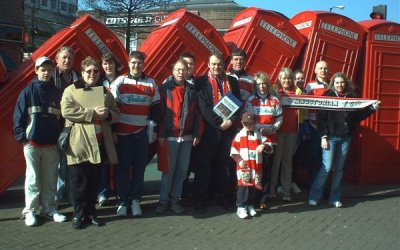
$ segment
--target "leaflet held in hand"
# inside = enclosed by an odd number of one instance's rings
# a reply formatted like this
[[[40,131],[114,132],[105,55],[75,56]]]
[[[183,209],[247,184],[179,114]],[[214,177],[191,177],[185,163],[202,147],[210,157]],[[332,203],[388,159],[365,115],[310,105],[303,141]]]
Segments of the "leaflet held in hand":
[[[230,118],[241,106],[242,104],[241,100],[240,100],[231,93],[233,92],[229,92],[224,95],[224,96],[214,107],[213,109],[215,113],[225,120]]]

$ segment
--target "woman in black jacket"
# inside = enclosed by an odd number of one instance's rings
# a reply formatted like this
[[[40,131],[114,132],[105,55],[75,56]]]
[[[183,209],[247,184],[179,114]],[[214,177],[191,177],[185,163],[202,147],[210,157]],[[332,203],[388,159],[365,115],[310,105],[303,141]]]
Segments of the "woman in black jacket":
[[[344,164],[349,150],[353,133],[358,123],[369,116],[376,111],[380,102],[379,101],[365,108],[354,111],[345,111],[323,110],[317,111],[317,129],[321,137],[322,157],[322,166],[312,185],[309,196],[309,205],[317,205],[323,193],[324,187],[329,173],[332,168],[334,169],[332,179],[329,203],[335,207],[342,207],[340,185],[343,173]],[[345,74],[338,72],[333,75],[329,86],[324,96],[347,98],[354,98],[355,96],[351,89],[351,83]]]

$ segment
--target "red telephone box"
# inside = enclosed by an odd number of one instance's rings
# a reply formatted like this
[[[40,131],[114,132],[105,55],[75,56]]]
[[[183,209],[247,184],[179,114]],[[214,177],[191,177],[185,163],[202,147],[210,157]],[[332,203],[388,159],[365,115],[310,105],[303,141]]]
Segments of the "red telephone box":
[[[6,68],[2,58],[0,54],[0,83],[1,83],[5,82],[8,78],[8,76]]]
[[[379,184],[400,183],[400,24],[383,20],[369,20],[358,23],[364,28],[367,33],[360,79],[362,83],[362,97],[372,99],[377,99],[381,101],[381,105],[377,112],[362,123],[359,131],[359,135],[353,143],[352,150],[354,154],[350,154],[352,164],[349,164],[346,176],[355,181],[362,184],[366,184],[375,183]]]
[[[355,78],[358,65],[363,45],[364,31],[360,25],[352,20],[344,16],[335,13],[322,11],[304,11],[291,18],[290,21],[309,41],[305,47],[304,57],[301,61],[301,67],[305,73],[306,82],[309,82],[315,78],[315,66],[318,61],[323,60],[327,62],[329,66],[330,76],[337,72],[343,72],[351,79]]]
[[[198,76],[208,73],[208,58],[211,52],[216,52],[224,54],[224,58],[228,58],[229,54],[229,50],[222,37],[218,31],[209,23],[197,15],[183,9],[179,9],[171,14],[165,19],[160,27],[154,30],[139,48],[146,56],[144,72],[155,80],[158,85],[162,83],[167,77],[171,75],[171,65],[178,60],[180,53],[185,51],[189,51],[193,53],[196,59],[194,74]]]
[[[269,74],[272,82],[275,82],[278,78],[278,74],[283,67],[294,67],[305,43],[305,39],[301,34],[289,21],[286,17],[275,12],[266,10],[259,9],[254,7],[250,7],[237,14],[233,20],[230,27],[223,37],[231,51],[235,48],[241,48],[246,51],[248,57],[247,60],[246,70],[251,76],[261,70]]]
[[[127,72],[127,65],[128,57],[122,44],[112,31],[104,25],[88,15],[79,18],[68,27],[63,29],[54,35],[35,51],[29,59],[23,63],[15,70],[9,74],[9,79],[0,86],[0,99],[2,103],[3,110],[0,115],[0,194],[19,177],[24,173],[25,165],[21,144],[14,139],[12,117],[17,98],[22,89],[32,81],[35,75],[34,70],[34,61],[41,56],[46,56],[54,60],[58,50],[63,46],[68,46],[73,48],[76,54],[74,64],[74,68],[79,71],[81,61],[87,56],[91,56],[100,60],[102,53],[109,51],[113,53],[120,65],[120,72]]]

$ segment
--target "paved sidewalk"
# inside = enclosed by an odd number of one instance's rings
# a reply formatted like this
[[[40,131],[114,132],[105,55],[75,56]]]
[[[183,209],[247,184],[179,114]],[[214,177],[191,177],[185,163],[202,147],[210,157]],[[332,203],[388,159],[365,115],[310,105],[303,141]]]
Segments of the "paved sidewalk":
[[[366,186],[358,186],[344,183],[343,192],[343,208],[333,208],[325,201],[317,207],[311,207],[306,204],[306,190],[296,196],[291,202],[273,201],[268,203],[269,209],[260,212],[260,216],[251,219],[241,220],[232,212],[227,212],[217,205],[210,204],[206,214],[198,216],[190,205],[184,215],[177,215],[170,211],[163,215],[155,214],[154,209],[158,198],[154,191],[158,189],[159,181],[146,182],[147,192],[144,202],[144,216],[140,218],[129,217],[122,219],[115,216],[115,206],[98,208],[98,215],[107,222],[106,226],[100,228],[89,226],[81,230],[72,229],[70,221],[63,223],[56,223],[43,218],[37,227],[28,228],[20,217],[24,202],[23,190],[19,188],[9,190],[0,196],[0,249],[115,249],[119,248],[134,249],[282,249],[400,249],[400,185]],[[63,205],[60,210],[71,218],[71,207]]]

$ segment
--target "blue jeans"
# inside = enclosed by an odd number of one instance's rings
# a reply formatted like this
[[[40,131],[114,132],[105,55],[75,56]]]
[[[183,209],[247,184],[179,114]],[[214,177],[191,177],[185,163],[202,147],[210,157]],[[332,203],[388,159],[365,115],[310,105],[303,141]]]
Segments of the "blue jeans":
[[[119,162],[116,168],[116,184],[118,205],[127,206],[129,205],[129,197],[133,200],[141,200],[144,183],[144,172],[148,161],[149,141],[146,127],[139,132],[135,134],[123,135],[118,135],[118,143],[117,147],[118,151],[118,160]],[[132,170],[132,176],[131,173],[131,168]]]
[[[187,172],[189,164],[190,157],[192,146],[192,141],[177,142],[175,141],[168,141],[168,172],[162,174],[160,197],[159,199],[160,203],[167,204],[169,200],[173,203],[176,203],[179,199],[182,193],[183,183],[187,176]]]
[[[309,200],[319,201],[323,193],[324,187],[330,171],[333,167],[333,172],[332,179],[330,196],[329,201],[331,203],[341,200],[341,188],[340,186],[342,178],[344,165],[347,157],[351,142],[351,135],[344,135],[342,136],[328,136],[329,149],[322,151],[322,166],[315,179],[311,188],[309,196]]]
[[[310,124],[309,128],[310,132],[310,141],[309,156],[310,158],[309,171],[311,178],[310,185],[313,183],[320,169],[322,163],[321,156],[322,155],[321,148],[321,137],[318,132],[316,128],[315,128]]]

